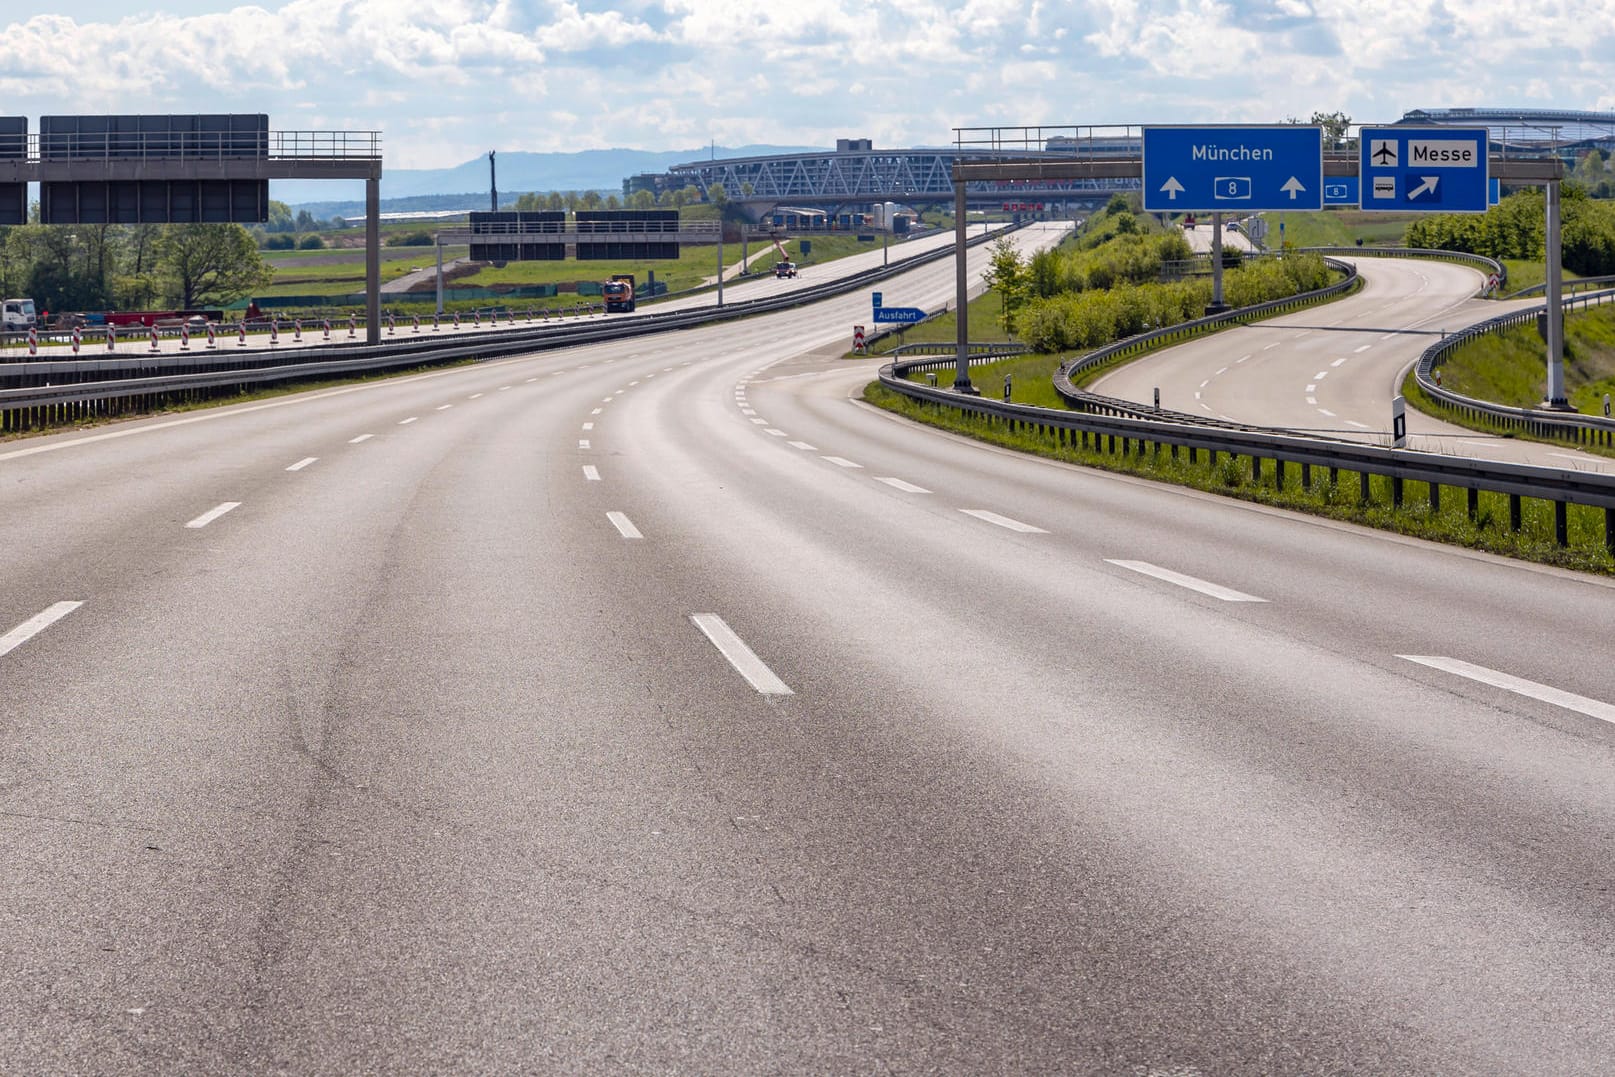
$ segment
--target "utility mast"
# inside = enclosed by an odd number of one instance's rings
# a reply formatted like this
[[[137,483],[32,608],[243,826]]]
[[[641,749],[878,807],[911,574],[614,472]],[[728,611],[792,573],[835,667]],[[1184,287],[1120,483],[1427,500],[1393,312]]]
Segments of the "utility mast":
[[[497,212],[499,208],[496,178],[495,161],[495,155],[496,151],[490,150],[488,156],[490,167],[490,180],[491,212]]]

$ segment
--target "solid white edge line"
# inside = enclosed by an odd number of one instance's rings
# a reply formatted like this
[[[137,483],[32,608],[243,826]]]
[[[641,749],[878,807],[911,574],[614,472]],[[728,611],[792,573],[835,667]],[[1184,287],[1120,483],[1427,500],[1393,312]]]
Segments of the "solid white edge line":
[[[1045,534],[1049,533],[1044,529],[1006,517],[988,510],[974,509],[960,509],[959,511],[974,518],[1014,531],[1022,533],[1030,533]]]
[[[54,604],[0,637],[0,657],[9,652],[83,605],[82,601],[61,601]]]
[[[608,511],[606,515],[608,519],[616,528],[624,539],[642,539],[643,535],[631,521],[624,512],[616,511]]]
[[[592,465],[583,465],[582,470],[584,477],[587,481],[601,481],[597,467]]]
[[[317,461],[318,457],[307,457],[287,467],[285,470],[289,472],[296,472],[302,470]]]
[[[790,695],[795,694],[738,636],[719,615],[712,613],[690,614],[690,619],[729,662],[759,693],[767,695]]]
[[[188,522],[185,526],[189,528],[198,529],[204,527],[225,514],[240,506],[241,502],[224,502],[198,517]]]
[[[1450,657],[1398,654],[1398,658],[1449,673],[1583,714],[1615,725],[1615,705],[1575,694]]]
[[[1239,602],[1264,603],[1268,600],[1141,561],[1114,559],[1105,559],[1107,563],[1166,582],[1174,584],[1223,601]]]

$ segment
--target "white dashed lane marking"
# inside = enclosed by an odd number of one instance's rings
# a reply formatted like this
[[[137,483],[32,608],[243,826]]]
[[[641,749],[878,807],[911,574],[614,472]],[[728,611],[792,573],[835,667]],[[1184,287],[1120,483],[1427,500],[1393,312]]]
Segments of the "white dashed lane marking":
[[[817,451],[816,447],[808,443],[801,441],[789,441],[788,444],[792,447],[804,451]]]
[[[991,524],[1013,531],[1021,533],[1027,533],[1048,534],[1046,530],[987,510],[975,509],[959,509],[962,513]]]
[[[188,522],[185,526],[188,528],[197,529],[205,527],[225,514],[240,506],[241,502],[224,502],[198,517]]]
[[[418,420],[418,416],[411,416],[399,421],[399,425],[407,425],[415,422]]]
[[[1615,705],[1586,697],[1449,657],[1410,655],[1403,654],[1396,657],[1580,713],[1615,725]]]
[[[821,458],[840,467],[847,468],[862,468],[862,465],[838,456],[823,456]]]
[[[81,601],[59,601],[0,637],[0,656],[5,655],[83,605]]]
[[[583,465],[582,470],[584,478],[588,481],[602,481],[597,467],[592,465]]]
[[[882,477],[876,476],[875,481],[880,482],[903,492],[918,494],[929,494],[931,491],[896,477]]]
[[[301,471],[317,461],[317,457],[306,457],[287,467],[285,470],[289,472],[294,472]]]
[[[792,691],[740,638],[717,613],[697,613],[690,615],[690,619],[696,626],[757,692],[767,695],[793,695]]]
[[[607,513],[607,518],[625,539],[642,539],[643,535],[624,513],[619,511],[611,511]]]
[[[374,437],[373,434],[366,433],[349,440],[349,444],[360,444]]]
[[[1267,600],[1142,561],[1106,559],[1107,563],[1225,601],[1261,603]]]

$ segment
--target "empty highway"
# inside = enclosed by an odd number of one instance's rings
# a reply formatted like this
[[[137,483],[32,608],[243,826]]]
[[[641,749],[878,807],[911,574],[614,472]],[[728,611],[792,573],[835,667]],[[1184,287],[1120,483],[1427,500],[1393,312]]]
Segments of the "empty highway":
[[[874,362],[839,358],[869,299],[861,294],[768,318],[488,363],[0,445],[0,830],[11,857],[0,879],[0,1074],[705,1073],[1591,1073],[1615,1060],[1606,1002],[1615,985],[1608,847],[1615,820],[1615,701],[1606,661],[1615,618],[1612,583],[1031,458],[916,427],[857,400]],[[891,302],[927,306],[951,297],[953,266],[945,261],[882,287]]]

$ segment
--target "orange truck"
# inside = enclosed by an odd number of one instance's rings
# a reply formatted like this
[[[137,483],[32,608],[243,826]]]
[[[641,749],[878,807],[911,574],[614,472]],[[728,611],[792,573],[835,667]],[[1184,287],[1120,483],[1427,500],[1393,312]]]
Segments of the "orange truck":
[[[630,274],[616,274],[602,284],[602,291],[606,313],[635,311],[635,277]]]

